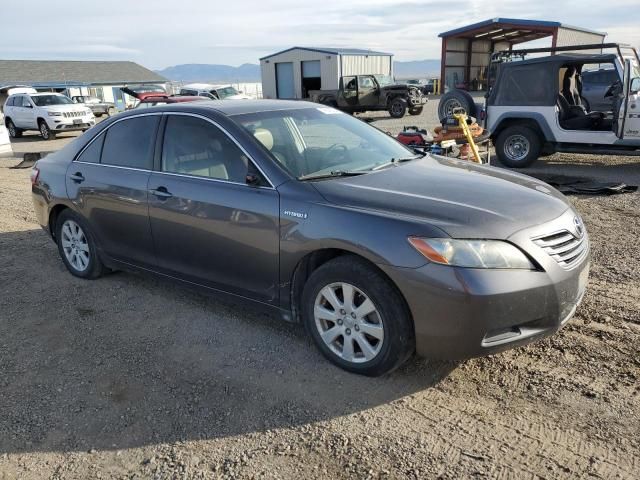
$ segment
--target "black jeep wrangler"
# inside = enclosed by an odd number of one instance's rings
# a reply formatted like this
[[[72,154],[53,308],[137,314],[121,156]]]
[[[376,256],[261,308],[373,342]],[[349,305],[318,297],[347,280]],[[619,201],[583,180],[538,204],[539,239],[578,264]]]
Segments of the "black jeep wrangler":
[[[412,116],[421,114],[424,106],[427,102],[427,98],[417,86],[402,84],[394,84],[389,76],[381,75],[355,75],[353,76],[345,76],[340,79],[339,90],[313,90],[308,93],[312,101],[334,107],[348,113],[387,110],[392,118],[402,118],[408,111]]]

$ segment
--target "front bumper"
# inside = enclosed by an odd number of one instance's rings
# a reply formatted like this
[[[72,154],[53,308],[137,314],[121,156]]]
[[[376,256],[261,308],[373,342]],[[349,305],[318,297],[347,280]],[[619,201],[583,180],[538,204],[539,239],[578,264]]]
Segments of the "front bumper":
[[[74,131],[87,129],[95,125],[95,117],[92,115],[85,115],[83,116],[74,118],[58,117],[56,116],[47,118],[50,129],[56,131]]]
[[[428,103],[428,98],[425,96],[418,96],[420,97],[409,96],[408,98],[410,106],[422,106]]]
[[[531,236],[539,227],[532,230],[515,234],[509,240],[531,255],[541,268],[535,271],[516,270],[468,269],[430,263],[416,269],[380,266],[398,286],[405,298],[414,320],[417,353],[424,357],[454,360],[486,355],[529,343],[539,338],[553,334],[573,316],[585,293],[589,270],[589,254],[588,249],[579,262],[570,269],[563,268],[550,256],[531,241]]]

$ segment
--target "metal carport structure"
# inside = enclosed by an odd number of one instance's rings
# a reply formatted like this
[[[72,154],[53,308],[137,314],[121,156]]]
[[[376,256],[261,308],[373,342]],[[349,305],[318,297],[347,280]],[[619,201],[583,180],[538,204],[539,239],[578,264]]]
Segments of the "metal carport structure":
[[[513,45],[551,37],[551,47],[570,45],[599,44],[603,42],[606,34],[553,21],[500,18],[494,18],[445,32],[439,35],[442,39],[441,74],[440,82],[443,88],[462,88],[472,91],[480,91],[486,89],[487,78],[490,56],[492,52],[512,49]]]

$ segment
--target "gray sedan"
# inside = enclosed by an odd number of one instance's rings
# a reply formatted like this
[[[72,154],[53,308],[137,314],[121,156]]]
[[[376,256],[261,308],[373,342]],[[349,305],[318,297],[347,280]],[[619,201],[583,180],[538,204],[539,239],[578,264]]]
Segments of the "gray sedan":
[[[572,317],[584,294],[589,265],[589,242],[582,220],[560,193],[536,179],[503,170],[414,152],[373,127],[333,109],[304,102],[247,100],[170,105],[125,113],[102,122],[58,152],[38,161],[32,173],[34,207],[40,223],[56,242],[63,262],[72,275],[92,280],[112,270],[138,270],[260,305],[288,321],[302,322],[322,353],[332,362],[352,372],[376,376],[397,368],[415,352],[428,357],[458,359],[498,352],[553,333]]]

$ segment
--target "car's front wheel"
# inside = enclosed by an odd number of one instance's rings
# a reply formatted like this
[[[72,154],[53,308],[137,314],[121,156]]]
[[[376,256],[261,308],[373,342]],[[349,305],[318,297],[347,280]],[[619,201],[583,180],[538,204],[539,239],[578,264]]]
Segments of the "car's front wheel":
[[[9,134],[11,138],[18,138],[22,137],[23,130],[17,128],[13,122],[10,118],[7,122],[7,127]]]
[[[57,219],[56,228],[56,239],[59,253],[67,269],[75,276],[87,279],[94,279],[100,277],[104,272],[104,267],[98,255],[94,238],[87,223],[77,214],[68,209],[60,213]]]
[[[39,123],[39,130],[41,135],[44,140],[48,140],[56,138],[55,137],[55,132],[51,131],[46,122],[42,120]]]
[[[403,118],[407,110],[407,101],[399,97],[392,100],[389,105],[388,109],[389,113],[392,118]]]
[[[329,360],[346,370],[364,375],[377,376],[390,372],[407,360],[413,352],[415,347],[413,324],[405,303],[399,292],[382,273],[361,259],[351,256],[342,256],[329,261],[312,273],[304,289],[302,310],[305,326],[320,350]]]
[[[496,153],[501,163],[506,166],[513,168],[525,168],[531,165],[539,156],[542,145],[539,135],[531,128],[523,125],[514,125],[506,128],[498,134],[495,144]]]

